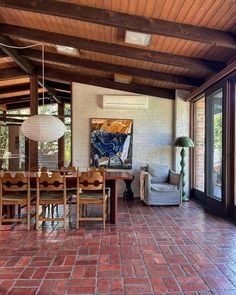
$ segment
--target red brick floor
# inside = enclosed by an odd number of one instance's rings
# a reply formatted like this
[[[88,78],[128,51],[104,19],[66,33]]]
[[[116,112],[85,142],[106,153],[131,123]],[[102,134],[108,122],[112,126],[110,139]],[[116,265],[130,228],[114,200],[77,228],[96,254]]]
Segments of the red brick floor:
[[[186,203],[179,207],[150,207],[142,205],[138,200],[128,204],[121,199],[118,225],[107,225],[106,230],[102,230],[99,223],[95,224],[88,223],[78,231],[72,229],[64,231],[61,227],[61,223],[54,223],[48,222],[46,227],[37,232],[33,231],[26,232],[25,225],[7,226],[0,233],[0,294],[98,294],[125,294],[129,295],[150,294],[194,295],[198,294],[205,295],[209,294],[228,295],[236,294],[236,226],[228,221],[209,215],[194,202]]]

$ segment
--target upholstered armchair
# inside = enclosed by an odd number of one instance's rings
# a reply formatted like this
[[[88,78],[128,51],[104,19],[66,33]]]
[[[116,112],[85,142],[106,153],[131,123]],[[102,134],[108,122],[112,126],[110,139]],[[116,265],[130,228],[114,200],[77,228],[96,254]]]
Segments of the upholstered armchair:
[[[148,164],[146,167],[141,167],[140,176],[140,196],[143,201],[148,205],[178,205],[181,203],[182,185],[182,175],[171,170],[166,166],[157,166],[154,168]]]

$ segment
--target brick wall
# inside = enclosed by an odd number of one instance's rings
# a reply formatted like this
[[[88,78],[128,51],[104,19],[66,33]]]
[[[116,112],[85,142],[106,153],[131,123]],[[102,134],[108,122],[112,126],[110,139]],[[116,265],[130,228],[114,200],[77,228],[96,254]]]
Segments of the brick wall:
[[[162,165],[168,165],[170,168],[172,164],[172,151],[174,116],[174,101],[166,99],[154,97],[149,97],[149,110],[102,109],[101,104],[102,94],[131,94],[121,91],[75,83],[73,83],[72,89],[73,111],[72,125],[73,145],[73,164],[80,167],[85,168],[89,166],[90,142],[90,118],[128,118],[134,120],[133,137],[133,168],[131,172],[134,173],[135,177],[132,187],[136,196],[139,196],[139,170],[140,166],[150,163]],[[121,181],[119,189],[120,194],[124,191],[124,185]]]
[[[195,122],[194,123],[195,127],[194,132],[195,133],[194,140],[195,144],[194,155],[195,164],[194,179],[194,188],[195,188],[201,191],[204,191],[204,163],[205,141],[205,100],[204,98],[202,99],[197,101],[194,105],[194,118]]]

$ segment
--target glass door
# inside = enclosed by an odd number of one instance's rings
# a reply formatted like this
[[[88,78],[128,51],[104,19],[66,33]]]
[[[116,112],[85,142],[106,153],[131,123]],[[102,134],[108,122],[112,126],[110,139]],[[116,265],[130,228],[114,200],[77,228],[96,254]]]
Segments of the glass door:
[[[224,151],[223,147],[224,129],[224,125],[223,121],[224,115],[224,87],[222,87],[214,90],[206,94],[206,156],[205,154],[206,162],[206,171],[205,175],[206,193],[206,203],[215,210],[223,212],[224,208],[224,189],[223,191],[224,181],[223,177],[224,175]]]

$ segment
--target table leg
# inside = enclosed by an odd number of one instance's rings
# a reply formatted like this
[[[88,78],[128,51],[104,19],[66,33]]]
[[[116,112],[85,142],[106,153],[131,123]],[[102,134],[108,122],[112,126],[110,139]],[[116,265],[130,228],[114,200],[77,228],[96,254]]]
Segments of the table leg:
[[[118,206],[118,193],[117,180],[113,179],[115,180],[106,180],[106,186],[110,188],[110,222],[114,224],[118,223],[117,222]]]
[[[126,183],[126,188],[123,194],[123,198],[128,200],[132,200],[133,198],[133,193],[131,188],[131,184],[134,178],[133,176],[133,179],[124,179],[125,185]]]

